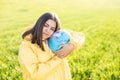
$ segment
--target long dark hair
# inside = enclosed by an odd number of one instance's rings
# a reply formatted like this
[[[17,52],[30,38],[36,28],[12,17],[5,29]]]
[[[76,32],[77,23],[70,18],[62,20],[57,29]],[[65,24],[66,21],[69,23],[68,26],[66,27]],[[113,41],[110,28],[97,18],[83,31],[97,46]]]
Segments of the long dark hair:
[[[31,29],[27,31],[22,34],[22,38],[24,39],[28,34],[32,34],[31,44],[32,43],[34,43],[32,44],[37,43],[42,50],[45,51],[42,41],[42,35],[43,27],[45,23],[48,19],[51,19],[55,21],[56,23],[56,27],[55,31],[59,30],[60,28],[60,22],[58,17],[55,13],[51,12],[49,12],[42,14],[41,17],[39,17],[36,23],[33,27],[32,29],[31,27]]]

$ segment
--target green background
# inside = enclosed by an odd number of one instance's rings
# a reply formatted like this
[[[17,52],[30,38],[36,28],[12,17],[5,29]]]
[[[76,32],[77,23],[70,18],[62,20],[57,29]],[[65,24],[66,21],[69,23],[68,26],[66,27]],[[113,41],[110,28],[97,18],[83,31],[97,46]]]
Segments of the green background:
[[[18,61],[18,54],[19,46],[22,40],[21,36],[22,32],[26,26],[28,26],[34,24],[40,15],[45,12],[52,11],[56,13],[59,17],[61,21],[62,29],[67,29],[82,32],[86,35],[85,36],[86,40],[84,45],[80,50],[73,53],[68,57],[69,64],[71,68],[72,78],[74,80],[120,80],[120,28],[120,0],[0,0],[0,80],[23,80],[22,75]]]

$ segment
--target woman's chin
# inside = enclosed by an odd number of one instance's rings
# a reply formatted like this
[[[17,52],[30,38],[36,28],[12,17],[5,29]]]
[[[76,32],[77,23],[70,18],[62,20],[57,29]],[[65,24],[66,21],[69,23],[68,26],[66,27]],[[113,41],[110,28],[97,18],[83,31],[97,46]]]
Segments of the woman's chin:
[[[43,38],[42,41],[48,40],[47,39],[47,38]]]
[[[42,39],[42,41],[45,41],[45,39]]]
[[[43,39],[43,41],[48,39],[50,37],[43,37],[42,41]]]

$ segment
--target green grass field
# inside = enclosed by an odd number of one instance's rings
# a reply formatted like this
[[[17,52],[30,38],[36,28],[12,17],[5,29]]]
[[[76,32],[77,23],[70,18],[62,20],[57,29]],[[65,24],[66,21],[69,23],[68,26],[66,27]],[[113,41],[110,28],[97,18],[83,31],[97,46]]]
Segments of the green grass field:
[[[71,54],[68,58],[70,67],[71,67],[72,79],[75,80],[120,80],[120,28],[120,0],[0,0],[0,80],[23,80],[22,75],[18,61],[18,52],[19,46],[22,40],[21,38],[21,34],[25,27],[35,23],[39,16],[43,13],[48,11],[52,11],[57,13],[61,21],[62,29],[68,29],[76,31],[79,31],[84,33],[86,38],[84,46],[78,51],[75,52]]]

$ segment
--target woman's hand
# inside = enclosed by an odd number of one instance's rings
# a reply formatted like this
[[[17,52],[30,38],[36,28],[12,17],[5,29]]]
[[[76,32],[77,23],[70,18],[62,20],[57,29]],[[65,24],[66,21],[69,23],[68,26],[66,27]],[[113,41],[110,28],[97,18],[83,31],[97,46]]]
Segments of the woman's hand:
[[[57,56],[62,59],[63,58],[70,54],[74,49],[75,48],[74,44],[70,43],[64,45],[61,47],[63,48],[56,52],[56,54]]]

